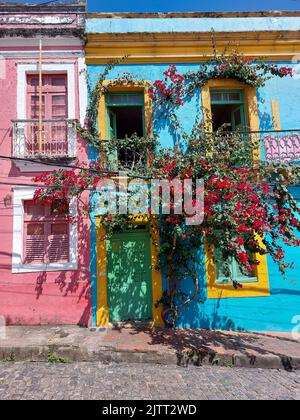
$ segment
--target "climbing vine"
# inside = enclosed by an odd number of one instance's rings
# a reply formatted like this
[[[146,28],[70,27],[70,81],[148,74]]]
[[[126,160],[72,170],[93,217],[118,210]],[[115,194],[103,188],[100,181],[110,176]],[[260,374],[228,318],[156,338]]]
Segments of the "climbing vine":
[[[178,109],[184,106],[186,100],[210,80],[220,78],[234,78],[253,87],[262,87],[270,77],[285,77],[293,75],[291,69],[256,62],[235,52],[230,56],[216,54],[196,71],[180,75],[175,65],[170,66],[152,86],[147,84],[150,99],[153,103],[152,120],[155,132],[148,130],[145,139],[135,135],[124,139],[100,140],[97,125],[99,100],[113,87],[122,85],[145,87],[145,82],[128,73],[120,75],[109,84],[106,79],[113,67],[120,64],[123,60],[109,64],[100,76],[94,87],[90,87],[90,97],[85,124],[78,124],[78,130],[81,136],[99,152],[99,159],[77,170],[61,170],[35,178],[36,182],[42,183],[45,188],[39,188],[34,196],[36,200],[51,202],[66,202],[70,196],[79,196],[88,189],[92,197],[101,195],[98,189],[99,182],[116,177],[121,170],[129,182],[138,177],[146,186],[150,184],[152,179],[171,182],[179,179],[179,190],[184,193],[184,182],[189,179],[192,184],[191,208],[183,208],[178,212],[176,189],[171,187],[171,199],[166,211],[157,215],[152,212],[151,195],[144,210],[150,223],[150,233],[155,230],[159,221],[161,241],[155,242],[156,235],[151,235],[159,254],[159,261],[155,269],[161,269],[167,281],[167,289],[161,301],[163,305],[163,317],[167,325],[174,326],[177,318],[186,306],[201,295],[198,270],[203,264],[202,250],[204,242],[215,251],[214,263],[221,264],[223,273],[232,280],[235,289],[243,286],[233,281],[229,262],[235,258],[244,276],[254,272],[259,264],[258,255],[270,255],[283,273],[293,265],[286,262],[283,245],[299,246],[300,242],[297,235],[300,230],[298,207],[287,187],[299,181],[300,175],[298,167],[288,163],[263,162],[256,158],[260,140],[250,134],[236,132],[230,134],[221,129],[214,133],[207,132],[199,115],[195,115],[195,123],[190,133],[185,131],[177,114]],[[139,216],[108,211],[101,216],[106,232],[105,239],[117,231],[135,228]],[[175,148],[161,147],[155,127],[161,119],[168,120],[177,138],[181,137],[181,143],[175,142]],[[195,213],[203,215],[201,223],[189,224],[185,221]],[[192,281],[195,289],[189,294],[183,293],[184,284]],[[135,190],[128,193],[128,199],[135,197]],[[198,184],[197,180],[203,180],[205,189]],[[160,207],[166,205],[160,197]],[[87,211],[92,211],[89,204]],[[198,198],[204,196],[204,201]]]

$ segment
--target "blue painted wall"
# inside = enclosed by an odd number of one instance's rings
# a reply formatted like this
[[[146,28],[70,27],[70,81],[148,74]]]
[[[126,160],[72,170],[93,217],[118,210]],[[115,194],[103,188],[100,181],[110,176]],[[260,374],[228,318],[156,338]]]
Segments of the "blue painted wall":
[[[194,301],[182,314],[179,321],[179,327],[198,327],[218,329],[228,329],[262,331],[290,331],[293,327],[292,318],[300,313],[300,254],[299,249],[288,249],[288,260],[295,261],[296,269],[288,274],[287,279],[283,278],[272,261],[268,261],[271,296],[266,298],[253,298],[207,299],[206,294],[204,264],[200,265],[198,274],[201,284],[199,297],[201,301]],[[278,99],[279,103],[282,129],[300,129],[299,113],[300,95],[300,80],[288,78],[281,79],[276,78],[267,82],[266,86],[258,90],[258,100],[261,130],[272,130],[271,99]],[[162,77],[162,73],[167,69],[168,65],[158,64],[148,64],[144,65],[122,65],[112,70],[108,78],[112,79],[125,72],[129,72],[141,79],[154,81]],[[201,109],[201,97],[199,92],[179,110],[179,116],[186,130],[190,130],[193,124],[196,110]],[[93,281],[93,308],[96,309],[96,244],[95,240],[96,236],[94,222],[92,222],[92,246],[91,273]],[[160,134],[160,141],[165,147],[173,145],[173,138],[167,125],[162,124],[158,127],[153,128]],[[88,73],[93,85],[98,77],[105,67],[101,65],[88,65]],[[200,64],[180,64],[176,65],[180,73],[198,68]],[[300,202],[300,188],[294,187],[293,192]],[[94,151],[90,148],[90,158],[95,159]],[[184,290],[188,292],[191,285],[185,284]],[[288,65],[292,63],[283,63],[276,64]]]
[[[91,18],[87,20],[86,29],[88,33],[128,33],[149,32],[153,33],[180,32],[210,32],[212,28],[217,32],[235,32],[244,31],[248,32],[263,31],[299,30],[300,26],[300,17],[253,17],[241,18],[233,17],[231,18],[164,18],[149,18],[145,19],[137,18],[124,18],[120,19],[112,18]]]

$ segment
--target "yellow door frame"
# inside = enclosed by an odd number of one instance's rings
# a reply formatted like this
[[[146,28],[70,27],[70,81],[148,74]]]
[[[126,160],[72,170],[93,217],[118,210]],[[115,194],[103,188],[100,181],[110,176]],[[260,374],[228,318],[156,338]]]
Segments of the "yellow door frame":
[[[107,257],[106,246],[106,231],[101,221],[101,217],[96,217],[97,239],[97,305],[96,318],[97,326],[105,327],[109,325],[108,289]],[[152,270],[151,276],[152,280],[152,318],[153,316],[152,327],[158,327],[163,326],[162,313],[162,305],[157,303],[162,297],[162,271],[155,268],[158,264],[158,247],[154,244],[159,244],[160,240],[159,227],[159,222],[157,221],[149,226],[152,231],[150,233],[150,246]],[[132,219],[132,223],[149,223],[149,217],[146,215],[142,215],[138,217],[135,215]]]
[[[97,303],[96,318],[97,326],[109,326],[108,290],[107,277],[107,263],[106,242],[105,238],[106,232],[100,217],[96,217],[97,239]],[[160,244],[159,224],[158,219],[155,223],[151,223],[150,228],[152,231],[150,234],[151,247],[152,279],[152,313],[153,321],[152,325],[156,327],[163,326],[162,313],[162,305],[157,305],[157,303],[162,297],[162,275],[161,271],[154,268],[158,265],[158,250],[156,244]],[[148,92],[151,82],[149,81],[116,85],[114,80],[108,80],[103,83],[108,92],[144,92],[144,104],[146,135],[149,138],[152,134],[152,102]],[[106,100],[105,95],[102,95],[99,101],[98,110],[98,129],[100,139],[106,139],[107,135],[106,116]],[[149,223],[149,219],[148,215],[134,215],[132,218],[132,223]]]

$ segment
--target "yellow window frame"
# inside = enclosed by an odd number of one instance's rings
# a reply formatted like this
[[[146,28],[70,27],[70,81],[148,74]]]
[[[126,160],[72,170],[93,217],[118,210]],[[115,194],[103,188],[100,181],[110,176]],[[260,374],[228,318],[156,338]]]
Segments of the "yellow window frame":
[[[253,297],[265,297],[270,296],[270,292],[268,272],[267,259],[266,255],[255,254],[255,259],[259,260],[259,265],[256,267],[255,272],[257,278],[257,282],[253,283],[243,283],[242,289],[235,289],[232,284],[217,284],[217,272],[214,257],[215,250],[213,245],[209,244],[206,239],[204,244],[205,254],[206,275],[207,283],[207,296],[209,299],[230,298]]]
[[[153,132],[152,127],[152,101],[149,95],[149,89],[151,85],[151,82],[146,80],[142,83],[134,83],[118,85],[113,85],[114,81],[112,80],[106,80],[103,84],[107,89],[108,92],[120,93],[127,92],[142,92],[144,95],[144,106],[145,136],[147,137],[151,137]],[[98,108],[98,130],[100,139],[106,139],[107,135],[106,118],[106,99],[104,94],[100,98]]]
[[[204,244],[207,285],[207,295],[208,299],[230,298],[255,297],[265,297],[270,296],[270,292],[267,259],[266,255],[262,255],[256,254],[255,258],[261,263],[256,268],[256,274],[258,281],[255,283],[244,283],[242,289],[235,289],[232,284],[217,284],[217,273],[214,258],[214,246],[209,244],[206,239]],[[207,130],[212,131],[211,120],[211,101],[210,94],[211,90],[227,90],[238,89],[244,91],[246,117],[246,121],[250,131],[259,131],[259,121],[256,88],[252,87],[233,79],[210,80],[203,88],[201,92],[204,124]],[[261,159],[261,152],[259,149],[255,151],[255,159]]]

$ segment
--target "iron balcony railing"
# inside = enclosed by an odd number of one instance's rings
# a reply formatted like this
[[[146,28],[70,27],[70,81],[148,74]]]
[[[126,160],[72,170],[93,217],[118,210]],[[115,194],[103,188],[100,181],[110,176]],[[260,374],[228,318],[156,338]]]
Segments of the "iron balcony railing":
[[[282,130],[280,131],[235,131],[233,132],[229,131],[219,132],[215,134],[215,146],[217,147],[218,142],[229,140],[234,137],[234,138],[238,137],[241,141],[252,142],[256,147],[260,148],[262,160],[272,162],[290,163],[295,164],[300,164],[300,130]],[[210,135],[212,134],[206,133]]]
[[[262,146],[262,153],[264,160],[271,161],[276,161],[284,163],[291,163],[300,164],[300,130],[286,130],[284,131],[266,131],[258,133]]]
[[[106,159],[107,167],[112,170],[125,171],[138,171],[142,174],[146,166],[151,164],[151,158],[154,152],[155,144],[153,139],[146,138],[144,139],[140,139],[136,144],[134,140],[127,139],[126,141],[123,139],[112,139],[114,140],[102,139],[100,142],[100,149],[102,156]]]
[[[41,127],[38,119],[22,119],[20,120],[13,120],[13,157],[18,158],[54,159],[73,158],[77,157],[77,141],[76,120],[72,119],[43,119]]]

